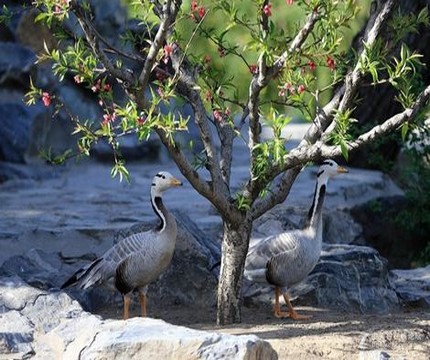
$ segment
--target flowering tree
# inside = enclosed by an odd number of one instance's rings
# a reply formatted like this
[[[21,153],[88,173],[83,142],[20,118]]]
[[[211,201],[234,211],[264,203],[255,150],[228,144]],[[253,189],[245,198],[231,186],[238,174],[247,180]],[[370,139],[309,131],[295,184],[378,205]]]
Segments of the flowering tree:
[[[93,25],[93,16],[89,3],[76,0],[35,0],[33,5],[40,9],[38,20],[45,21],[56,33],[60,42],[57,48],[47,49],[40,59],[53,61],[53,71],[61,78],[71,73],[76,82],[96,93],[105,116],[97,121],[77,118],[71,114],[79,140],[79,152],[89,155],[92,146],[101,138],[106,139],[112,147],[115,157],[112,175],[129,176],[124,162],[120,155],[118,138],[134,132],[143,142],[154,132],[167,149],[183,175],[197,191],[212,203],[223,219],[222,257],[218,293],[217,321],[221,324],[241,321],[239,299],[243,272],[253,221],[279,203],[285,200],[296,177],[307,163],[340,156],[348,160],[348,154],[377,138],[400,129],[403,136],[414,126],[430,95],[430,86],[418,81],[421,68],[420,56],[401,43],[407,31],[416,31],[419,24],[428,25],[428,18],[425,9],[415,16],[405,16],[397,11],[398,0],[375,1],[360,40],[354,48],[346,49],[342,41],[345,29],[357,15],[357,1],[312,0],[280,1],[254,0],[246,2],[225,0],[214,2],[199,0],[184,3],[180,0],[141,0],[135,2],[141,21],[141,34],[129,33],[124,37],[129,43],[142,44],[138,55],[114,46],[101,36]],[[384,83],[394,87],[403,110],[366,132],[352,135],[353,111],[356,105],[358,90],[365,86],[378,86]],[[171,112],[162,114],[159,107],[174,98],[190,103],[204,150],[192,159],[188,158],[176,138],[176,132],[187,130],[189,120]],[[234,141],[245,141],[249,152],[249,178],[242,188],[233,192],[230,184]],[[287,151],[282,133],[292,117],[285,114],[299,114],[311,123],[309,129],[297,148]],[[56,105],[59,111],[63,111],[60,98],[32,85],[27,99],[30,103],[41,99],[46,106]],[[61,25],[66,17],[74,17],[81,28],[83,36],[68,31]],[[288,23],[280,16],[291,9],[304,16],[293,23]],[[273,138],[265,141],[260,134],[263,125],[273,129]],[[246,92],[239,90],[238,83],[248,83]],[[215,137],[219,137],[220,149],[216,147]],[[120,95],[113,91],[113,85],[120,90]],[[209,49],[201,54],[198,49]]]

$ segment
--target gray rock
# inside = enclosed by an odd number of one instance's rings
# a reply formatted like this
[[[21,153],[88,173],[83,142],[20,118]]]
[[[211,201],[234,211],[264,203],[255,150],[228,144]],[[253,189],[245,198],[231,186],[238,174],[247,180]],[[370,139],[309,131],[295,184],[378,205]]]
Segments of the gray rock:
[[[387,261],[379,255],[377,251],[369,247],[349,245],[334,245],[324,244],[320,260],[309,276],[303,281],[290,289],[291,298],[297,298],[296,304],[317,306],[350,312],[371,313],[386,313],[398,309],[399,302],[395,292],[391,287],[388,281]],[[248,284],[244,289],[245,304],[255,305],[270,305],[273,299],[273,289],[260,287]]]
[[[163,321],[149,318],[134,318],[126,321],[104,320],[83,311],[79,304],[63,292],[46,292],[30,287],[17,277],[0,277],[0,308],[2,308],[0,326],[0,354],[11,359],[26,359],[34,356],[40,359],[136,359],[244,359],[248,360],[267,359],[277,359],[277,355],[270,344],[254,335],[239,336],[194,330],[184,327],[171,325]]]
[[[277,359],[277,355],[270,345],[254,335],[237,336],[199,331],[179,326],[172,326],[160,320],[135,318],[125,322],[117,321],[105,322],[99,331],[92,344],[81,352],[81,359],[89,359],[93,360],[100,359],[170,359],[174,360],[187,359],[245,359],[249,360],[266,359]]]
[[[430,264],[426,267],[407,270],[394,270],[390,271],[389,275],[390,284],[395,290],[402,302],[411,306],[420,306],[426,308],[430,308]]]
[[[349,245],[325,245],[323,250],[321,258],[317,265],[306,280],[292,292],[305,302],[307,298],[315,304],[324,307],[342,309],[346,311],[355,311],[363,313],[387,313],[399,308],[399,302],[395,292],[389,284],[388,275],[387,260],[381,257],[377,251],[369,247]]]
[[[14,310],[0,314],[0,354],[14,354],[12,358],[27,358],[35,354],[32,344],[33,340],[34,328],[29,319],[22,315],[18,311]]]
[[[25,164],[5,162],[0,162],[0,183],[6,182],[6,181],[19,179],[22,186],[25,186],[24,181],[28,181],[27,185],[32,181],[39,181],[43,179],[55,177],[58,169],[52,168],[42,167],[35,164]]]
[[[29,74],[35,65],[36,56],[33,51],[28,48],[16,43],[6,42],[0,42],[0,86],[8,82],[15,82],[19,85],[27,84]]]
[[[179,223],[178,237],[172,263],[158,281],[150,285],[148,293],[149,309],[161,300],[165,307],[181,304],[205,307],[214,307],[216,303],[217,276],[210,271],[219,257],[220,249],[203,235],[187,216],[183,214]],[[100,255],[89,252],[66,257],[59,253],[50,253],[37,249],[31,249],[24,255],[17,255],[6,260],[0,268],[0,275],[12,276],[17,274],[29,284],[43,290],[59,288],[75,271]],[[76,298],[87,311],[96,311],[108,305],[116,304],[119,308],[123,298],[116,292],[101,288],[95,288],[84,291],[79,289],[71,288],[66,291]],[[123,237],[152,227],[155,223],[141,223],[117,234],[116,241]],[[192,230],[199,238],[200,242],[187,230]],[[205,242],[212,245],[212,249],[205,247]]]
[[[34,288],[25,283],[21,278],[16,275],[15,276],[7,277],[2,276],[0,279],[0,306],[1,312],[5,312],[11,310],[17,310],[21,311],[28,303],[32,303],[37,297],[43,293],[43,291]]]
[[[371,351],[361,351],[360,350],[358,359],[361,360],[389,360],[391,357],[388,352],[379,350],[373,350]]]
[[[29,145],[31,120],[32,118],[30,111],[23,103],[19,104],[0,104],[0,137],[2,140],[0,143],[0,160],[11,162],[21,163],[25,162],[25,154]]]
[[[335,244],[366,245],[366,240],[363,235],[363,230],[361,225],[357,223],[348,211],[342,210],[334,210],[327,213],[324,217],[324,233],[323,238],[326,243]]]
[[[259,219],[255,221],[253,234],[252,243],[268,236],[278,234],[278,233],[304,227],[308,210],[302,206],[298,205],[287,205],[282,204],[275,207]],[[323,215],[323,238],[326,243],[343,244],[349,244],[364,245],[365,241],[361,225],[354,221],[354,220],[348,211],[337,209],[326,209]]]

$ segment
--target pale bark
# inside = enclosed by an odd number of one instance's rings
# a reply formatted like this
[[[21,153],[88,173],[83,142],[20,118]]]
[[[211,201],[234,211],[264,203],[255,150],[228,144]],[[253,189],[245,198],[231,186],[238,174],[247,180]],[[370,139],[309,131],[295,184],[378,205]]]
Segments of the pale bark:
[[[222,256],[217,299],[218,306],[217,309],[217,323],[221,325],[241,322],[240,304],[239,303],[244,266],[249,244],[249,240],[252,228],[252,222],[248,219],[244,218],[242,223],[236,227],[224,219],[222,249]]]

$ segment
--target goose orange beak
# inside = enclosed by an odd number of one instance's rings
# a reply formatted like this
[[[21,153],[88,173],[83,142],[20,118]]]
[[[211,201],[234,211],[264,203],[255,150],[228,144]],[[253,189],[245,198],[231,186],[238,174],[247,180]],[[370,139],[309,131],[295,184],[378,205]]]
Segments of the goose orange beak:
[[[348,173],[348,169],[344,167],[340,166],[337,167],[337,172],[340,173]]]
[[[182,186],[182,182],[179,180],[175,178],[173,178],[172,180],[171,178],[170,185],[173,186]]]

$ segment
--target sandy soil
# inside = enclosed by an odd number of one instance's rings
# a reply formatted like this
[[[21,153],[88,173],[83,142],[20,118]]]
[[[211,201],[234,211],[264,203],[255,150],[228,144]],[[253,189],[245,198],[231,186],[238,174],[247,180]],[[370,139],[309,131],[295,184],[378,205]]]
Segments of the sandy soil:
[[[215,309],[204,310],[178,306],[174,306],[167,309],[148,308],[150,316],[162,319],[173,324],[186,326],[191,328],[212,331],[241,335],[248,334],[254,334],[270,342],[279,355],[279,359],[307,360],[312,359],[380,359],[379,355],[375,357],[377,351],[384,351],[390,356],[390,360],[400,359],[421,360],[430,360],[430,312],[414,309],[406,309],[396,314],[382,315],[375,315],[349,314],[309,307],[296,307],[301,314],[312,315],[311,319],[304,321],[295,321],[288,319],[277,319],[272,316],[270,309],[242,308],[242,323],[226,326],[219,326],[215,325],[216,313]],[[98,312],[103,318],[121,318],[123,310],[119,307],[108,309]],[[139,316],[139,305],[133,304],[132,316]]]

